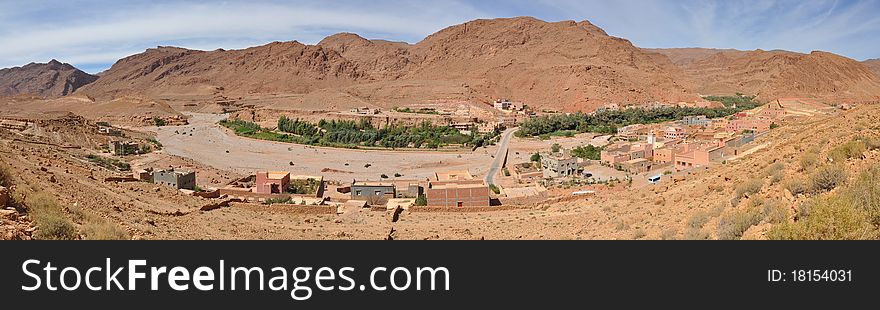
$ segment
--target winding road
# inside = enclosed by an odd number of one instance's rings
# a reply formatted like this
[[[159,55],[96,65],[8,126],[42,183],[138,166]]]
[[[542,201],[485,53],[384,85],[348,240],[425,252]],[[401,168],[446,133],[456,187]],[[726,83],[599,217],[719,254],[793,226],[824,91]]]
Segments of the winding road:
[[[502,134],[502,138],[499,144],[499,147],[494,157],[494,159],[484,179],[487,184],[494,184],[494,177],[502,167],[507,154],[508,150],[509,143],[512,136],[518,129],[517,127],[505,130]]]

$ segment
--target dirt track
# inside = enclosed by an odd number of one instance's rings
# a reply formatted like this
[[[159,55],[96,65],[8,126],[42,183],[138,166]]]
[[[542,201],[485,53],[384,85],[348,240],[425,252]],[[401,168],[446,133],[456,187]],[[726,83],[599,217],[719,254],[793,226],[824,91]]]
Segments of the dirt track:
[[[436,170],[457,170],[468,169],[473,175],[483,175],[491,163],[495,147],[480,149],[474,152],[385,151],[325,148],[257,140],[235,136],[215,123],[225,116],[213,114],[191,114],[190,124],[185,126],[173,126],[146,128],[158,134],[158,140],[163,144],[165,153],[190,158],[197,158],[202,163],[216,168],[245,174],[260,170],[273,170],[290,171],[295,174],[310,175],[322,175],[326,180],[350,181],[354,179],[379,180],[382,173],[392,178],[396,172],[402,174],[402,179],[429,178]]]

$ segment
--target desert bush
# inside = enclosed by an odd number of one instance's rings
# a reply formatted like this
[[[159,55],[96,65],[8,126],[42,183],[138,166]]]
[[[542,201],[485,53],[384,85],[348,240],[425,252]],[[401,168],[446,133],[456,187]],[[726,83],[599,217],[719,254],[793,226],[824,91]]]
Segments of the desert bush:
[[[7,164],[4,162],[0,161],[0,186],[6,187],[10,187],[12,184],[12,176],[11,167]]]
[[[853,206],[852,201],[840,196],[818,198],[808,209],[809,211],[796,222],[788,222],[774,226],[767,232],[767,238],[775,240],[857,240],[874,239],[878,237],[876,227],[871,224],[867,214]]]
[[[857,138],[838,146],[834,148],[829,151],[829,157],[835,162],[842,162],[848,159],[857,158],[861,158],[864,152],[868,151],[868,147],[866,143],[860,139]]]
[[[787,189],[792,195],[797,196],[802,194],[806,194],[809,190],[805,182],[800,180],[788,180],[784,185],[785,189]]]
[[[788,209],[784,204],[780,202],[775,200],[764,202],[763,209],[764,220],[770,223],[776,224],[786,222],[789,217],[789,213]]]
[[[871,219],[873,225],[880,226],[880,166],[874,166],[861,173],[840,195],[853,203],[854,206],[866,212]]]
[[[647,236],[647,234],[644,230],[640,229],[636,229],[633,233],[633,239],[641,239]]]
[[[735,196],[731,201],[732,206],[737,206],[742,198],[750,196],[755,194],[759,192],[763,186],[763,180],[758,178],[754,178],[742,183],[736,186],[735,192]]]
[[[785,167],[783,163],[776,163],[771,165],[766,169],[766,173],[770,178],[770,183],[771,185],[779,183],[783,179],[785,175]]]
[[[687,224],[689,228],[694,228],[699,229],[703,227],[710,219],[710,215],[704,211],[698,211],[691,216],[688,220]]]
[[[661,232],[661,239],[664,240],[675,240],[676,235],[677,231],[674,229],[666,229]]]
[[[801,170],[804,171],[810,171],[819,165],[820,161],[819,162],[819,157],[818,150],[813,149],[809,150],[801,156],[800,162]]]
[[[839,165],[827,165],[819,169],[810,175],[810,183],[809,188],[812,193],[817,194],[830,191],[846,182],[847,176],[843,167]]]
[[[702,229],[696,228],[688,228],[685,232],[683,238],[685,240],[709,240],[711,236],[708,232]]]
[[[745,210],[736,210],[721,217],[717,226],[717,237],[721,240],[736,240],[741,238],[744,232],[753,226],[758,224],[762,220],[763,216],[759,210],[755,208],[749,208]]]
[[[45,192],[38,192],[27,196],[25,199],[25,204],[32,215],[34,222],[38,229],[34,233],[35,239],[50,240],[69,240],[76,239],[76,229],[72,222],[64,216],[62,209],[54,197]]]
[[[85,224],[83,228],[85,239],[90,240],[129,240],[130,238],[129,233],[124,229],[106,220],[100,219],[101,220],[95,219],[94,220]]]

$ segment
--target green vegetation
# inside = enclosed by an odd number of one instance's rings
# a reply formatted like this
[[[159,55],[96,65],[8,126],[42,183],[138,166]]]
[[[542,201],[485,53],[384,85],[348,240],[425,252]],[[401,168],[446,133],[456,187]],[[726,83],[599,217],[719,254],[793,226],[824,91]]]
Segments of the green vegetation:
[[[506,167],[502,169],[502,172],[505,177],[509,177],[511,175],[507,167]]]
[[[720,102],[727,108],[732,108],[735,104],[738,109],[741,106],[750,106],[749,110],[756,107],[760,104],[754,103],[755,96],[743,96],[742,94],[738,94],[734,96],[707,96],[703,98],[706,100]]]
[[[850,141],[834,148],[829,151],[829,157],[835,162],[841,162],[850,159],[861,159],[866,151],[872,150],[880,148],[880,139],[876,139],[865,137],[856,137]]]
[[[380,178],[385,179],[389,178],[389,176],[385,174],[381,174],[380,177]]]
[[[164,147],[163,146],[156,138],[152,137],[151,137],[146,140],[150,143],[151,143],[156,150],[160,150]]]
[[[25,199],[25,204],[34,221],[35,224],[38,229],[34,232],[34,238],[44,240],[72,240],[77,238],[76,229],[73,223],[65,217],[61,206],[53,196],[46,192],[38,192],[27,196]]]
[[[491,191],[497,195],[498,194],[500,194],[500,188],[494,184],[490,184],[489,187]]]
[[[402,148],[437,148],[448,145],[465,145],[480,147],[499,135],[498,131],[486,134],[478,134],[474,129],[470,135],[463,134],[451,127],[445,126],[436,126],[426,122],[417,126],[393,125],[381,128],[375,127],[366,118],[359,121],[333,120],[329,121],[323,120],[315,124],[297,119],[293,120],[282,116],[278,122],[278,133],[261,127],[256,123],[240,120],[223,120],[220,124],[233,130],[237,135],[266,140],[311,145],[348,148],[369,147]]]
[[[399,173],[395,173],[394,176],[396,178],[402,177],[403,175]]]
[[[880,167],[875,166],[863,172],[857,177],[850,184],[831,196],[820,196],[801,206],[798,215],[798,220],[777,225],[771,228],[767,235],[769,239],[786,240],[854,240],[875,239],[879,237],[878,232],[880,225]]]
[[[293,201],[292,197],[285,197],[283,198],[271,198],[264,200],[264,204],[268,205],[277,204],[291,204]]]
[[[130,164],[127,163],[114,158],[108,158],[96,155],[91,154],[86,156],[87,160],[100,166],[111,170],[124,171],[130,171]]]
[[[530,161],[533,162],[538,162],[538,164],[541,160],[541,155],[539,153],[535,153],[530,156]]]
[[[427,206],[427,202],[426,195],[422,194],[423,195],[419,195],[415,201],[415,205],[418,206]]]
[[[573,149],[570,154],[575,157],[583,158],[593,160],[599,160],[601,156],[601,152],[603,148],[599,147],[596,147],[592,145],[586,145]]]
[[[413,109],[406,107],[401,108],[399,107],[392,109],[397,112],[404,113],[424,114],[435,115],[439,115],[440,113],[433,108],[423,108]]]
[[[561,145],[557,143],[554,143],[551,147],[551,148],[552,153],[559,153],[561,150]]]
[[[153,117],[153,119],[152,120],[154,125],[158,127],[164,126],[167,124],[165,120],[161,118],[157,117]]]
[[[111,126],[110,123],[109,123],[105,121],[100,121],[96,123],[99,126],[105,127],[109,127]]]
[[[288,193],[302,195],[311,195],[315,194],[318,190],[318,188],[322,185],[320,180],[309,178],[311,179],[298,179],[290,180],[288,191]]]
[[[604,111],[591,114],[576,113],[545,116],[529,119],[523,122],[516,134],[519,137],[532,137],[551,134],[562,131],[589,132],[604,134],[612,134],[616,133],[617,128],[635,124],[642,124],[659,123],[668,121],[679,120],[686,116],[704,115],[709,118],[726,117],[742,111],[753,109],[761,105],[751,97],[730,97],[734,99],[724,99],[730,102],[739,101],[735,107],[725,104],[724,108],[667,107],[654,109],[634,108],[612,111]],[[719,99],[727,97],[707,97]]]

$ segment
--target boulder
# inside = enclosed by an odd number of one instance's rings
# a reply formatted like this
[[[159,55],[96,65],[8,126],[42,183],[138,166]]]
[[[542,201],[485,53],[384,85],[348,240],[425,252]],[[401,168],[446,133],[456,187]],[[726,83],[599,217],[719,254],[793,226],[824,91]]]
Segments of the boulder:
[[[10,194],[9,195],[9,190],[5,187],[0,186],[0,209],[1,209],[5,207],[11,203]]]

